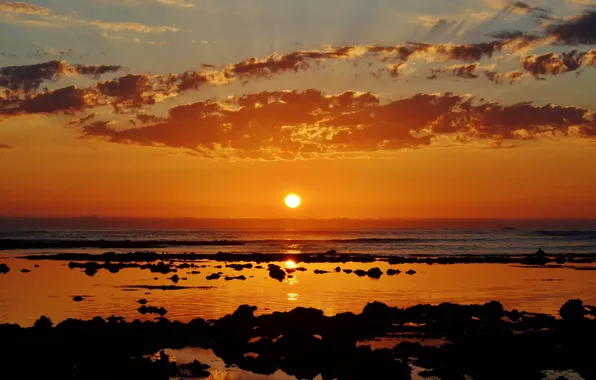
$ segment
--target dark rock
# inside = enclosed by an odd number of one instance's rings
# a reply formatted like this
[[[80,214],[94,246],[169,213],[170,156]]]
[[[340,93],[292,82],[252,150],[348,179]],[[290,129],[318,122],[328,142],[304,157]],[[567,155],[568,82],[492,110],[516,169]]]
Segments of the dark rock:
[[[558,255],[555,260],[555,263],[560,264],[560,265],[565,264],[566,260],[566,259],[564,255]]]
[[[195,275],[202,273],[199,271],[191,271],[190,274]]]
[[[34,327],[38,329],[48,329],[52,327],[54,325],[53,324],[50,319],[45,316],[42,316],[34,323]]]
[[[246,263],[248,264],[230,264],[226,265],[226,267],[231,268],[237,271],[241,271],[244,269],[249,269],[253,268],[253,265],[250,263]]]
[[[337,253],[337,251],[333,249],[329,250],[326,253],[326,255],[336,255]]]
[[[282,270],[280,266],[274,264],[270,264],[268,265],[269,275],[270,277],[282,282],[286,275],[286,271]]]
[[[329,273],[328,271],[324,270],[315,269],[314,272],[316,274],[325,274]]]
[[[371,278],[373,278],[377,279],[381,277],[383,273],[378,267],[374,267],[374,268],[369,269],[366,274]]]
[[[176,274],[175,274],[171,277],[167,279],[170,279],[172,282],[177,283],[178,283],[180,279],[178,275]]]
[[[90,267],[92,266],[85,268],[84,273],[89,276],[94,276],[97,272],[98,270],[94,267]]]
[[[353,272],[353,270],[349,269],[344,269],[343,271],[344,273],[349,274]]]
[[[335,272],[340,272],[341,270],[341,268],[340,267],[336,267],[335,270]]]
[[[299,271],[303,272],[307,271],[307,268],[303,267],[297,267],[296,270]]]
[[[21,272],[24,273],[29,273],[32,272],[28,269],[22,269]]]
[[[39,268],[40,267],[39,264],[35,264],[34,266],[35,268]]]
[[[413,275],[417,273],[415,270],[411,269],[406,272],[405,273],[409,275]]]
[[[226,276],[225,279],[226,281],[235,280],[246,280],[246,277],[243,275],[238,276],[234,277],[230,276]]]
[[[7,264],[2,263],[1,265],[0,263],[0,274],[5,274],[9,272],[10,270],[10,269]]]
[[[586,310],[583,305],[582,301],[578,299],[569,300],[560,308],[559,313],[562,318],[567,322],[576,322],[580,321],[584,318],[586,314]]]
[[[139,299],[141,300],[137,300],[136,302],[142,305],[145,305],[149,302],[145,299]]]
[[[158,307],[142,305],[138,310],[138,312],[144,315],[147,314],[158,314],[163,317],[166,313],[167,315],[167,310],[163,307]]]
[[[361,269],[358,269],[354,271],[354,275],[355,274],[360,277],[366,276],[367,272]]]
[[[193,362],[186,364],[182,364],[179,366],[181,369],[188,370],[192,375],[196,377],[201,378],[209,377],[210,373],[206,370],[210,368],[210,366],[209,365],[201,363],[195,359]]]
[[[79,302],[83,301],[83,297],[81,296],[75,296],[74,298],[73,296],[73,301],[78,302]]]
[[[213,273],[209,275],[205,278],[208,280],[216,280],[220,278],[221,276],[221,274],[217,273]]]
[[[397,269],[388,269],[386,273],[390,276],[397,275],[401,273],[401,271]]]

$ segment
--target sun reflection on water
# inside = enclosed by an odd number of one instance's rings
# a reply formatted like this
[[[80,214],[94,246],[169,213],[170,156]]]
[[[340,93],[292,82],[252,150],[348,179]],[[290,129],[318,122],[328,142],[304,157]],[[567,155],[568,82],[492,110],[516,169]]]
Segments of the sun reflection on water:
[[[287,260],[285,263],[285,267],[288,269],[295,269],[297,268],[297,264],[292,260]]]
[[[287,296],[288,296],[287,300],[290,301],[297,301],[297,299],[299,295],[298,293],[288,293]]]

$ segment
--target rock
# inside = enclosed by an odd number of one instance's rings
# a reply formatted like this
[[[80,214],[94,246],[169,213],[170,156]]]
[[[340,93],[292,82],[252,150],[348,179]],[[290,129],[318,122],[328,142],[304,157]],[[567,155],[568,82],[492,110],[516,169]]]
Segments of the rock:
[[[22,269],[21,272],[24,273],[29,273],[32,272],[28,269]]]
[[[195,275],[202,273],[199,271],[191,271],[190,274]]]
[[[0,263],[0,274],[5,274],[9,272],[10,270],[10,269],[7,264],[2,263],[1,265]]]
[[[269,272],[269,276],[281,282],[285,278],[286,274],[286,272],[282,270],[280,266],[273,264],[269,264],[268,266]]]
[[[380,278],[383,273],[378,267],[376,267],[369,269],[366,273],[370,278],[374,278],[376,279]]]
[[[248,264],[230,264],[226,265],[226,267],[231,268],[237,271],[241,271],[244,269],[249,269],[253,268],[253,265],[250,263],[246,263]]]
[[[397,269],[388,269],[386,273],[390,276],[397,275],[401,273],[401,271]]]
[[[297,267],[296,270],[299,271],[304,272],[308,270],[304,267]]]
[[[217,273],[213,273],[209,275],[205,278],[208,280],[216,280],[220,278],[221,276],[221,274]]]
[[[328,271],[316,269],[314,271],[315,274],[324,274],[329,273]]]
[[[563,255],[558,255],[555,260],[555,263],[560,264],[565,264],[566,260],[566,257]]]
[[[333,249],[329,250],[325,253],[328,255],[333,255],[337,254],[337,251]]]
[[[153,313],[154,314],[158,314],[163,317],[166,313],[167,315],[167,310],[163,307],[158,307],[142,305],[138,310],[138,312],[144,315]]]
[[[186,364],[182,364],[179,366],[181,369],[188,370],[192,375],[197,377],[200,378],[204,378],[210,376],[210,373],[206,370],[210,368],[210,366],[209,365],[201,363],[195,359],[193,362]]]
[[[45,316],[41,316],[34,324],[34,327],[38,329],[48,329],[52,327],[54,325],[53,324],[50,319]]]
[[[75,296],[74,298],[73,296],[73,301],[78,302],[79,302],[83,301],[83,297],[81,296]]]
[[[360,277],[366,276],[367,272],[361,269],[358,269],[354,271],[354,275],[355,274]]]
[[[142,305],[145,305],[149,302],[145,299],[139,299],[141,300],[137,300],[136,302]]]
[[[172,282],[177,283],[178,283],[180,278],[179,277],[177,274],[174,274],[173,276],[169,278]]]
[[[581,300],[577,299],[569,300],[560,308],[559,313],[563,320],[567,322],[577,322],[583,319],[586,314],[586,311]]]
[[[90,266],[86,268],[85,267],[84,273],[88,275],[89,276],[94,276],[97,272],[98,270],[94,267]]]
[[[263,269],[263,266],[259,265],[255,266],[255,269]]]
[[[341,268],[340,267],[336,267],[335,270],[335,272],[340,272],[341,270]]]
[[[349,274],[353,272],[353,270],[349,269],[344,269],[343,271],[344,273]]]
[[[240,275],[240,276],[233,277],[229,276],[226,276],[225,279],[226,281],[235,280],[246,280],[246,277],[244,275]]]
[[[411,269],[406,272],[405,273],[409,275],[413,275],[417,273],[415,270]]]
[[[35,268],[39,268],[40,267],[39,264],[35,264],[34,266]]]
[[[176,268],[181,269],[187,269],[191,267],[191,265],[187,263],[184,263],[180,265]]]

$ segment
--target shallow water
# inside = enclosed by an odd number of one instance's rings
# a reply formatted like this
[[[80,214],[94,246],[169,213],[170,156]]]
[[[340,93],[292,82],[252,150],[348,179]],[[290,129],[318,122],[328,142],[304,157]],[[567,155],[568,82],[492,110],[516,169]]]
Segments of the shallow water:
[[[411,276],[404,273],[394,276],[383,275],[379,280],[333,271],[337,264],[299,264],[307,268],[306,272],[293,272],[293,278],[286,277],[282,283],[270,278],[266,269],[245,269],[240,272],[225,267],[223,263],[203,262],[211,267],[197,269],[202,272],[196,275],[188,274],[186,269],[178,271],[179,277],[188,277],[176,285],[196,287],[214,287],[177,290],[147,290],[126,287],[144,285],[171,285],[173,281],[166,279],[174,273],[163,275],[136,268],[123,269],[115,275],[103,269],[91,278],[78,269],[69,269],[66,262],[44,260],[34,261],[11,257],[0,259],[12,268],[8,274],[0,275],[0,322],[30,325],[42,315],[46,315],[56,322],[69,318],[89,319],[95,317],[123,316],[127,319],[151,319],[156,315],[141,315],[137,310],[140,305],[134,301],[144,298],[149,301],[148,306],[165,307],[168,311],[166,318],[173,320],[188,321],[198,317],[207,319],[218,318],[234,311],[241,303],[258,306],[257,314],[290,310],[298,306],[311,307],[323,310],[326,315],[333,315],[344,311],[360,312],[367,303],[376,300],[392,306],[405,307],[418,304],[449,302],[464,304],[500,301],[505,308],[556,314],[561,305],[570,298],[579,298],[588,304],[596,304],[596,277],[593,272],[561,268],[528,268],[509,265],[485,264],[430,265],[422,264],[390,265],[384,262],[374,263],[348,263],[339,265],[343,269],[367,269],[377,266],[385,273],[388,268],[399,269],[403,272],[413,268],[417,273]],[[229,276],[245,275],[246,281],[205,280],[208,274],[220,271]],[[327,270],[331,273],[319,275],[313,273],[314,269]],[[77,295],[86,296],[82,302],[75,302],[71,299]],[[31,273],[20,273],[26,267]],[[223,264],[223,269],[213,268]]]

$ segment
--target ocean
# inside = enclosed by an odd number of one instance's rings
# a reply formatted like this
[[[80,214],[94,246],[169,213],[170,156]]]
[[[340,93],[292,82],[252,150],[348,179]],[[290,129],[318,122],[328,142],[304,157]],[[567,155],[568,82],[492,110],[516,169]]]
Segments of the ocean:
[[[323,253],[333,249],[340,253],[352,253],[378,255],[414,255],[431,256],[454,255],[526,255],[534,253],[540,248],[551,254],[587,254],[596,253],[596,231],[589,230],[488,229],[400,229],[396,230],[382,229],[314,229],[310,230],[274,229],[217,229],[145,230],[104,229],[100,230],[10,230],[0,231],[0,239],[37,240],[71,240],[142,241],[151,240],[180,242],[175,246],[165,246],[154,250],[168,252],[186,252],[209,253],[225,252],[262,253]],[[106,249],[88,248],[83,247],[75,249],[46,249],[28,250],[24,253],[55,252],[102,252]],[[241,242],[243,244],[194,246],[184,245],[184,242],[206,242],[214,240],[221,241]],[[22,254],[21,249],[3,253]],[[113,249],[118,252],[131,250],[129,249]]]

